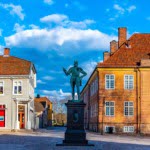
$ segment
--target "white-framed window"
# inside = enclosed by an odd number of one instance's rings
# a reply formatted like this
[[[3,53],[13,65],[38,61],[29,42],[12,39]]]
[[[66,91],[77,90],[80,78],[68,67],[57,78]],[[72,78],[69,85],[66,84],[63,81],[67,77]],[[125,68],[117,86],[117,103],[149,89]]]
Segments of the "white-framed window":
[[[124,115],[127,116],[133,116],[134,114],[134,109],[133,102],[124,102]]]
[[[115,109],[114,102],[110,101],[108,102],[107,100],[105,103],[105,115],[108,116],[114,116],[114,111]]]
[[[4,95],[4,81],[0,81],[0,95]]]
[[[133,89],[134,87],[134,76],[132,75],[124,75],[124,89]]]
[[[123,131],[124,132],[134,132],[134,126],[124,126]]]
[[[111,132],[111,129],[114,134],[115,130],[115,126],[105,126],[105,133],[107,133]]]
[[[13,94],[16,95],[21,95],[22,93],[22,81],[14,81],[13,84]]]
[[[112,75],[107,75],[109,74],[105,75],[105,89],[115,89],[115,76],[111,74]]]

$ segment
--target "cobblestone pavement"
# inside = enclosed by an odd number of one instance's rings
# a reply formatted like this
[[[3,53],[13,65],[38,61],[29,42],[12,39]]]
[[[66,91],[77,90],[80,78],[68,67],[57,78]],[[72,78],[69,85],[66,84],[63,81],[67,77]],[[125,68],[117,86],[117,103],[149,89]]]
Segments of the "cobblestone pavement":
[[[86,147],[76,146],[78,147],[72,146],[64,146],[66,147],[60,146],[54,146],[58,143],[62,143],[62,142],[64,135],[65,128],[50,128],[49,130],[43,129],[39,130],[35,132],[0,132],[0,150],[74,150],[72,149],[79,150],[150,150],[150,137],[140,137],[128,136],[108,135],[99,135],[101,134],[91,132],[87,133],[87,139],[90,141],[88,142],[94,144],[95,146]]]

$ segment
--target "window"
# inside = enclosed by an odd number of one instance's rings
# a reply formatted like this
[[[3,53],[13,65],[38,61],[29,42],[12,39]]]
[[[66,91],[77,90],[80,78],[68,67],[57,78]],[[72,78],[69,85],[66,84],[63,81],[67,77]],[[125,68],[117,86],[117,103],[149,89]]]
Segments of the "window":
[[[105,131],[106,133],[110,133],[112,129],[112,132],[115,132],[115,127],[113,126],[105,126]]]
[[[133,108],[134,110],[133,106],[133,102],[125,102],[124,105],[124,115],[127,116],[133,116]]]
[[[123,132],[134,132],[134,126],[124,126]]]
[[[22,82],[20,81],[15,81],[13,87],[13,93],[16,94],[22,94]]]
[[[133,78],[134,80],[133,75],[125,75],[124,78],[124,89],[133,89]]]
[[[115,79],[114,75],[106,75],[105,78],[105,89],[114,89],[115,87]]]
[[[114,102],[108,102],[104,103],[106,104],[106,110],[105,108],[106,112],[106,116],[114,116]]]
[[[4,93],[4,82],[2,81],[0,81],[0,95],[3,95]]]

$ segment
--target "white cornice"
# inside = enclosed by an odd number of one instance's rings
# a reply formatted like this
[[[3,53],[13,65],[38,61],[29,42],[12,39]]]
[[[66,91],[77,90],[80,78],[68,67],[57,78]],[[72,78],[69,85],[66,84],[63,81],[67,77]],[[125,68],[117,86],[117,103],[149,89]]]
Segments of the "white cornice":
[[[4,79],[8,78],[12,79],[21,78],[29,78],[29,75],[0,75],[1,80],[3,78]]]

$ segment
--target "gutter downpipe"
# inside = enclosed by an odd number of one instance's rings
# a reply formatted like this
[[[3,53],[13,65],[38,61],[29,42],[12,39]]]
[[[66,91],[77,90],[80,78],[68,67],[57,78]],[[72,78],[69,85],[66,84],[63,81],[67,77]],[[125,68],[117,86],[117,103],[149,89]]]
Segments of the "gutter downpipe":
[[[97,69],[97,75],[98,81],[97,85],[98,83],[97,96],[97,101],[98,105],[97,112],[98,110],[97,115],[97,132],[99,132],[99,102],[100,98],[99,93],[99,71]]]
[[[140,136],[141,132],[140,126],[141,122],[141,73],[139,68],[137,68],[137,134],[139,134]]]

